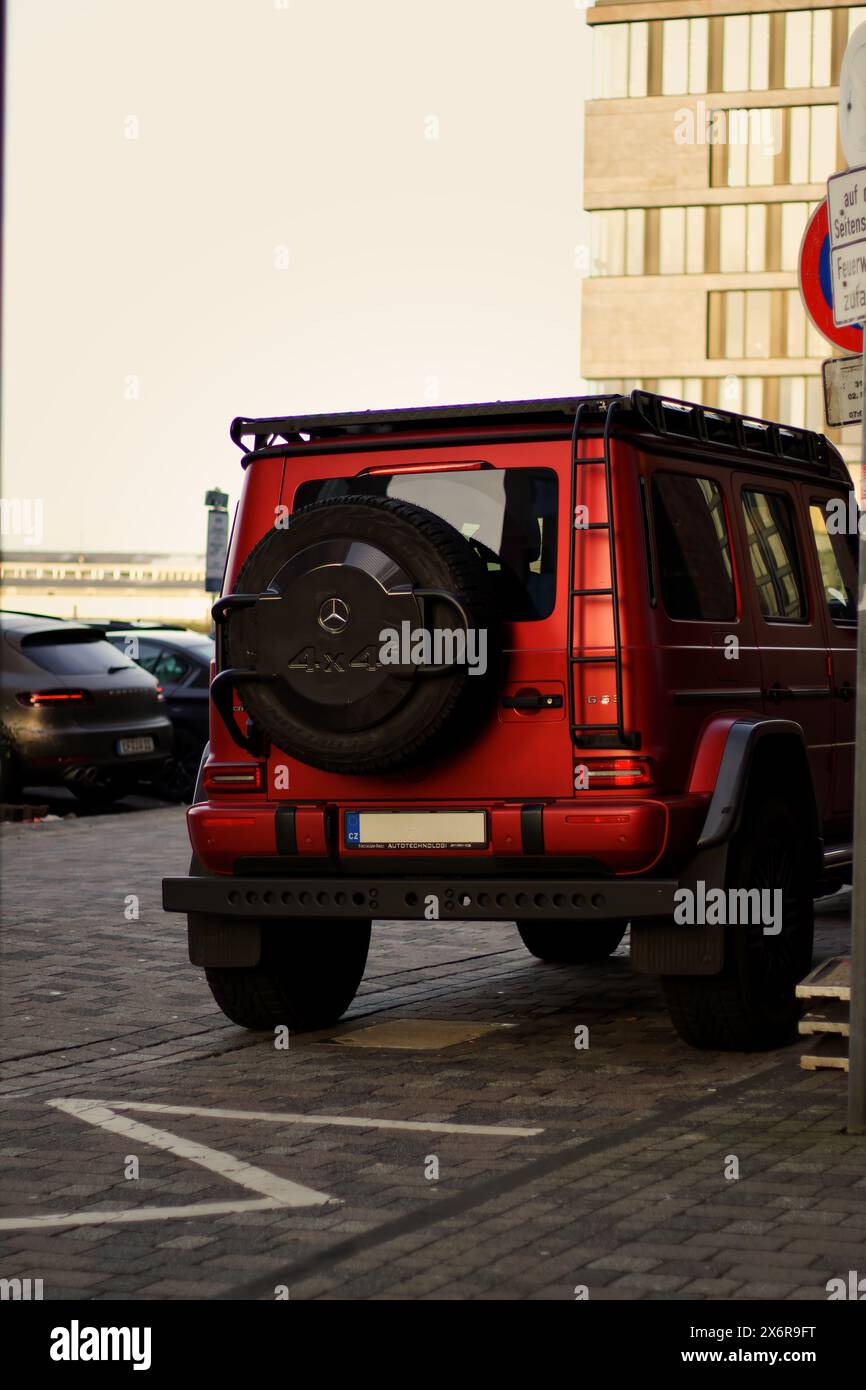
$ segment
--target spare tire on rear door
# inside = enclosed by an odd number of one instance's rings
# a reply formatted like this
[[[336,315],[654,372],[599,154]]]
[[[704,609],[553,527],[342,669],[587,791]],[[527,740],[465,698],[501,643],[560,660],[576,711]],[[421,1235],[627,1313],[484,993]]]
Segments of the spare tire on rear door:
[[[274,528],[252,549],[238,576],[235,592],[262,595],[254,605],[231,612],[225,626],[224,665],[253,669],[267,679],[244,684],[239,693],[248,714],[277,747],[303,762],[329,771],[356,774],[393,770],[442,753],[470,734],[490,708],[499,679],[500,643],[486,564],[468,540],[444,520],[413,504],[386,497],[360,496],[317,501],[292,515],[286,529]]]

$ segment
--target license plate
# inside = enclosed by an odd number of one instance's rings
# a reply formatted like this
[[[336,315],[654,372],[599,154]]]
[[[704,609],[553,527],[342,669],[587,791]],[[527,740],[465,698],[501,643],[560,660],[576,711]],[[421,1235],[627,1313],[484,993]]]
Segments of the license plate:
[[[487,846],[486,816],[484,811],[388,812],[359,811],[345,813],[345,844],[347,848],[392,849],[463,849]]]
[[[121,739],[117,741],[117,752],[121,755],[126,755],[146,753],[154,751],[154,739],[149,736],[140,736]]]

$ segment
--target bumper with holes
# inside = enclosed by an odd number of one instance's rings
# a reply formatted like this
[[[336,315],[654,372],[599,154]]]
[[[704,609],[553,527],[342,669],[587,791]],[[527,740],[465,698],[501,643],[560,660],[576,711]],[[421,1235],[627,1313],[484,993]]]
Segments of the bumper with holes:
[[[480,878],[438,878],[433,875],[395,879],[215,877],[166,878],[163,882],[163,907],[168,911],[210,915],[238,921],[248,918],[282,920],[321,918],[464,920],[538,919],[588,922],[672,914],[677,881],[646,879],[576,879],[572,878],[491,880]]]

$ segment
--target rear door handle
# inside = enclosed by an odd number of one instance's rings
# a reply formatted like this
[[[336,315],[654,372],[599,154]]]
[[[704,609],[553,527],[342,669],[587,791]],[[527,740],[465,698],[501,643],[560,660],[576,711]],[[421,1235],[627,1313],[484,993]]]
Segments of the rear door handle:
[[[856,694],[856,687],[849,682],[845,681],[840,687],[837,687],[836,692],[837,697],[844,701],[849,701],[855,698]]]
[[[775,682],[772,686],[767,689],[765,693],[767,700],[775,703],[779,703],[785,699],[792,698],[794,692],[788,687],[783,687],[780,682]]]
[[[557,709],[563,707],[563,697],[557,694],[549,695],[535,693],[522,693],[512,697],[503,697],[502,706],[507,709],[535,709],[550,708]]]

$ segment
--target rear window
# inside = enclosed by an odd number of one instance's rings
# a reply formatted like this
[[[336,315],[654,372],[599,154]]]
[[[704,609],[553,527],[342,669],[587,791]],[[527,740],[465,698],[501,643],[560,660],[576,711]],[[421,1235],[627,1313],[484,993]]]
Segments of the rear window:
[[[475,469],[466,472],[400,473],[310,481],[298,487],[295,499],[296,509],[324,499],[363,495],[386,496],[412,503],[438,515],[464,535],[487,565],[503,616],[510,620],[539,620],[552,614],[555,603],[557,490],[556,473],[547,469]]]
[[[21,648],[23,655],[47,672],[59,675],[85,675],[106,674],[113,670],[127,669],[133,665],[114,646],[98,634],[91,636],[86,633],[69,634],[60,631],[27,635],[22,641]]]
[[[652,481],[653,515],[661,594],[665,610],[671,618],[682,620],[722,621],[736,618],[736,595],[732,572],[731,554],[722,492],[717,483],[710,479],[675,473],[655,473]]]

